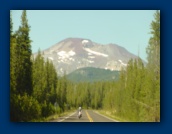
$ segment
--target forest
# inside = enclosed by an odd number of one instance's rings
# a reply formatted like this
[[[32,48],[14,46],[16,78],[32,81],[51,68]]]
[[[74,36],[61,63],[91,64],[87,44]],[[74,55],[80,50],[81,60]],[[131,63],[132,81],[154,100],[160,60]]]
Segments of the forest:
[[[119,81],[114,81],[84,82],[75,83],[67,79],[65,73],[63,77],[58,75],[53,64],[50,60],[44,60],[40,50],[38,50],[38,54],[36,58],[32,57],[31,40],[29,34],[31,28],[28,22],[26,10],[23,10],[21,17],[21,24],[16,32],[13,31],[12,13],[10,13],[10,120],[16,122],[26,122],[39,121],[54,114],[60,114],[73,109],[76,109],[81,106],[86,109],[91,108],[89,109],[101,110],[110,112],[110,114],[123,119],[129,122],[160,122],[160,11],[155,11],[154,18],[150,25],[150,37],[146,51],[147,55],[147,63],[145,66],[141,59],[131,59],[128,63],[127,68],[120,70]]]

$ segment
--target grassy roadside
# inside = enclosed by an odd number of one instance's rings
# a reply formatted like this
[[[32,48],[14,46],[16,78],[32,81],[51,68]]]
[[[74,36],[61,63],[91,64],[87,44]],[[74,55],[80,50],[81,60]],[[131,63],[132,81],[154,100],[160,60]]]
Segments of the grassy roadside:
[[[93,110],[95,111],[110,118],[111,118],[120,122],[128,122],[128,121],[124,119],[114,115],[113,113],[107,110]]]
[[[70,110],[69,110],[59,114],[54,114],[45,118],[37,119],[38,120],[33,120],[30,122],[48,122],[56,119],[60,117],[68,115],[76,111],[76,109],[72,109]]]
[[[69,115],[77,110],[75,109],[76,110],[71,110],[63,112],[64,113],[52,115],[46,118],[46,121],[51,121],[63,116]]]

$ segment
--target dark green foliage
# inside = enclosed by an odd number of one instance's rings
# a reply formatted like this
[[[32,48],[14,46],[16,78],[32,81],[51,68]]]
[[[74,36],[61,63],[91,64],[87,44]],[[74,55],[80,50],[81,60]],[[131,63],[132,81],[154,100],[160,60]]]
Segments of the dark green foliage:
[[[13,26],[11,25],[13,25],[12,21],[11,12],[10,13],[10,88],[11,92],[12,92],[14,93],[16,89],[16,75],[15,77],[16,71],[16,39],[13,33],[13,28],[12,30]]]
[[[40,102],[38,103],[43,103],[45,98],[43,95],[43,93],[45,89],[47,84],[46,82],[45,71],[46,73],[45,69],[46,70],[44,63],[45,65],[43,57],[42,58],[41,54],[39,49],[37,57],[35,59],[34,58],[32,62],[33,62],[32,70],[33,82],[33,96]]]
[[[54,104],[49,103],[47,104],[45,100],[44,103],[40,106],[42,106],[42,117],[46,117],[55,113],[55,109],[53,105]]]
[[[87,68],[82,68],[75,71],[67,75],[67,78],[72,81],[75,82],[89,82],[104,81],[117,81],[119,78],[119,71],[114,71],[108,70],[97,68],[89,67],[85,67]]]
[[[54,103],[57,101],[57,74],[52,62],[48,61],[45,62],[39,50],[36,58],[31,57],[32,52],[31,51],[31,41],[29,37],[29,33],[30,29],[27,18],[25,9],[22,14],[21,21],[21,25],[18,30],[15,34],[13,34],[12,25],[12,20],[10,15],[10,113],[10,117],[12,121],[29,121],[41,118],[42,117],[48,116],[55,113]]]
[[[34,98],[27,95],[32,93],[32,81],[31,76],[32,78],[31,66],[32,64],[30,59],[31,53],[29,34],[29,27],[27,23],[26,15],[26,11],[23,11],[22,18],[22,25],[16,33],[14,35],[12,28],[12,20],[10,16],[10,91],[11,89],[10,96],[10,108],[11,120],[20,121],[24,121],[39,117],[39,106],[37,102]],[[31,116],[32,112],[35,115]]]
[[[57,100],[57,80],[57,75],[54,67],[52,62],[48,60],[44,61],[44,59],[41,54],[39,49],[38,54],[35,59],[33,57],[33,69],[32,67],[33,73],[33,95],[38,101],[41,107],[41,113],[42,117],[46,117],[54,113],[55,113],[55,109],[54,104]]]
[[[36,119],[40,118],[41,114],[41,109],[39,104],[37,100],[36,100],[32,97],[31,97],[26,94],[22,95],[22,97],[19,93],[19,95],[13,95],[11,99],[11,116],[12,114],[11,119],[11,121],[31,121],[32,119]]]
[[[32,87],[32,72],[31,67],[32,69],[31,55],[32,53],[31,48],[31,44],[30,46],[31,41],[29,35],[30,27],[29,27],[27,18],[26,11],[24,10],[21,17],[21,21],[22,25],[18,28],[20,29],[16,32],[16,43],[17,41],[16,48],[16,68],[16,82],[17,80],[16,88],[17,92],[21,93],[19,94],[24,94],[26,92],[31,95],[33,90]]]

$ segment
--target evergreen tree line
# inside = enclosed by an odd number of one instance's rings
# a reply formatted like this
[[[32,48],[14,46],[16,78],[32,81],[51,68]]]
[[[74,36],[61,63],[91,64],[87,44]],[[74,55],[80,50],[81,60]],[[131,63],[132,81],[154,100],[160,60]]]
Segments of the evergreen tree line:
[[[26,11],[23,11],[21,25],[16,33],[12,31],[12,21],[10,18],[10,92],[10,112],[12,121],[29,121],[42,118],[56,113],[59,114],[69,109],[76,108],[80,106],[84,108],[101,109],[126,120],[127,121],[154,121],[152,122],[160,121],[160,12],[156,11],[154,19],[151,24],[151,36],[147,50],[148,63],[145,66],[140,58],[136,59],[132,59],[128,62],[128,66],[120,72],[120,77],[119,81],[103,81],[91,83],[85,82],[75,83],[67,80],[66,76],[60,77],[57,74],[52,62],[49,60],[45,61],[39,49],[37,57],[32,57],[32,55],[29,34],[30,28],[26,16]]]
[[[58,79],[56,71],[52,62],[47,59],[46,62],[43,58],[39,49],[37,57],[32,57],[31,45],[31,41],[29,35],[30,28],[27,18],[26,11],[24,10],[21,17],[21,25],[17,31],[13,33],[13,26],[11,14],[10,15],[10,115],[11,121],[28,121],[35,120],[46,117],[55,113],[60,113],[65,110],[66,96],[66,86],[65,77]],[[53,106],[58,101],[58,107]]]

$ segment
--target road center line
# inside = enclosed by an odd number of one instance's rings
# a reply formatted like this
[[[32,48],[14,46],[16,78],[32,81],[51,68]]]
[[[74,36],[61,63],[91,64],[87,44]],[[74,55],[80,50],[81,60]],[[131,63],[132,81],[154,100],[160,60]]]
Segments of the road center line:
[[[86,110],[86,112],[87,116],[91,123],[92,122],[93,122],[92,118],[90,116]]]

